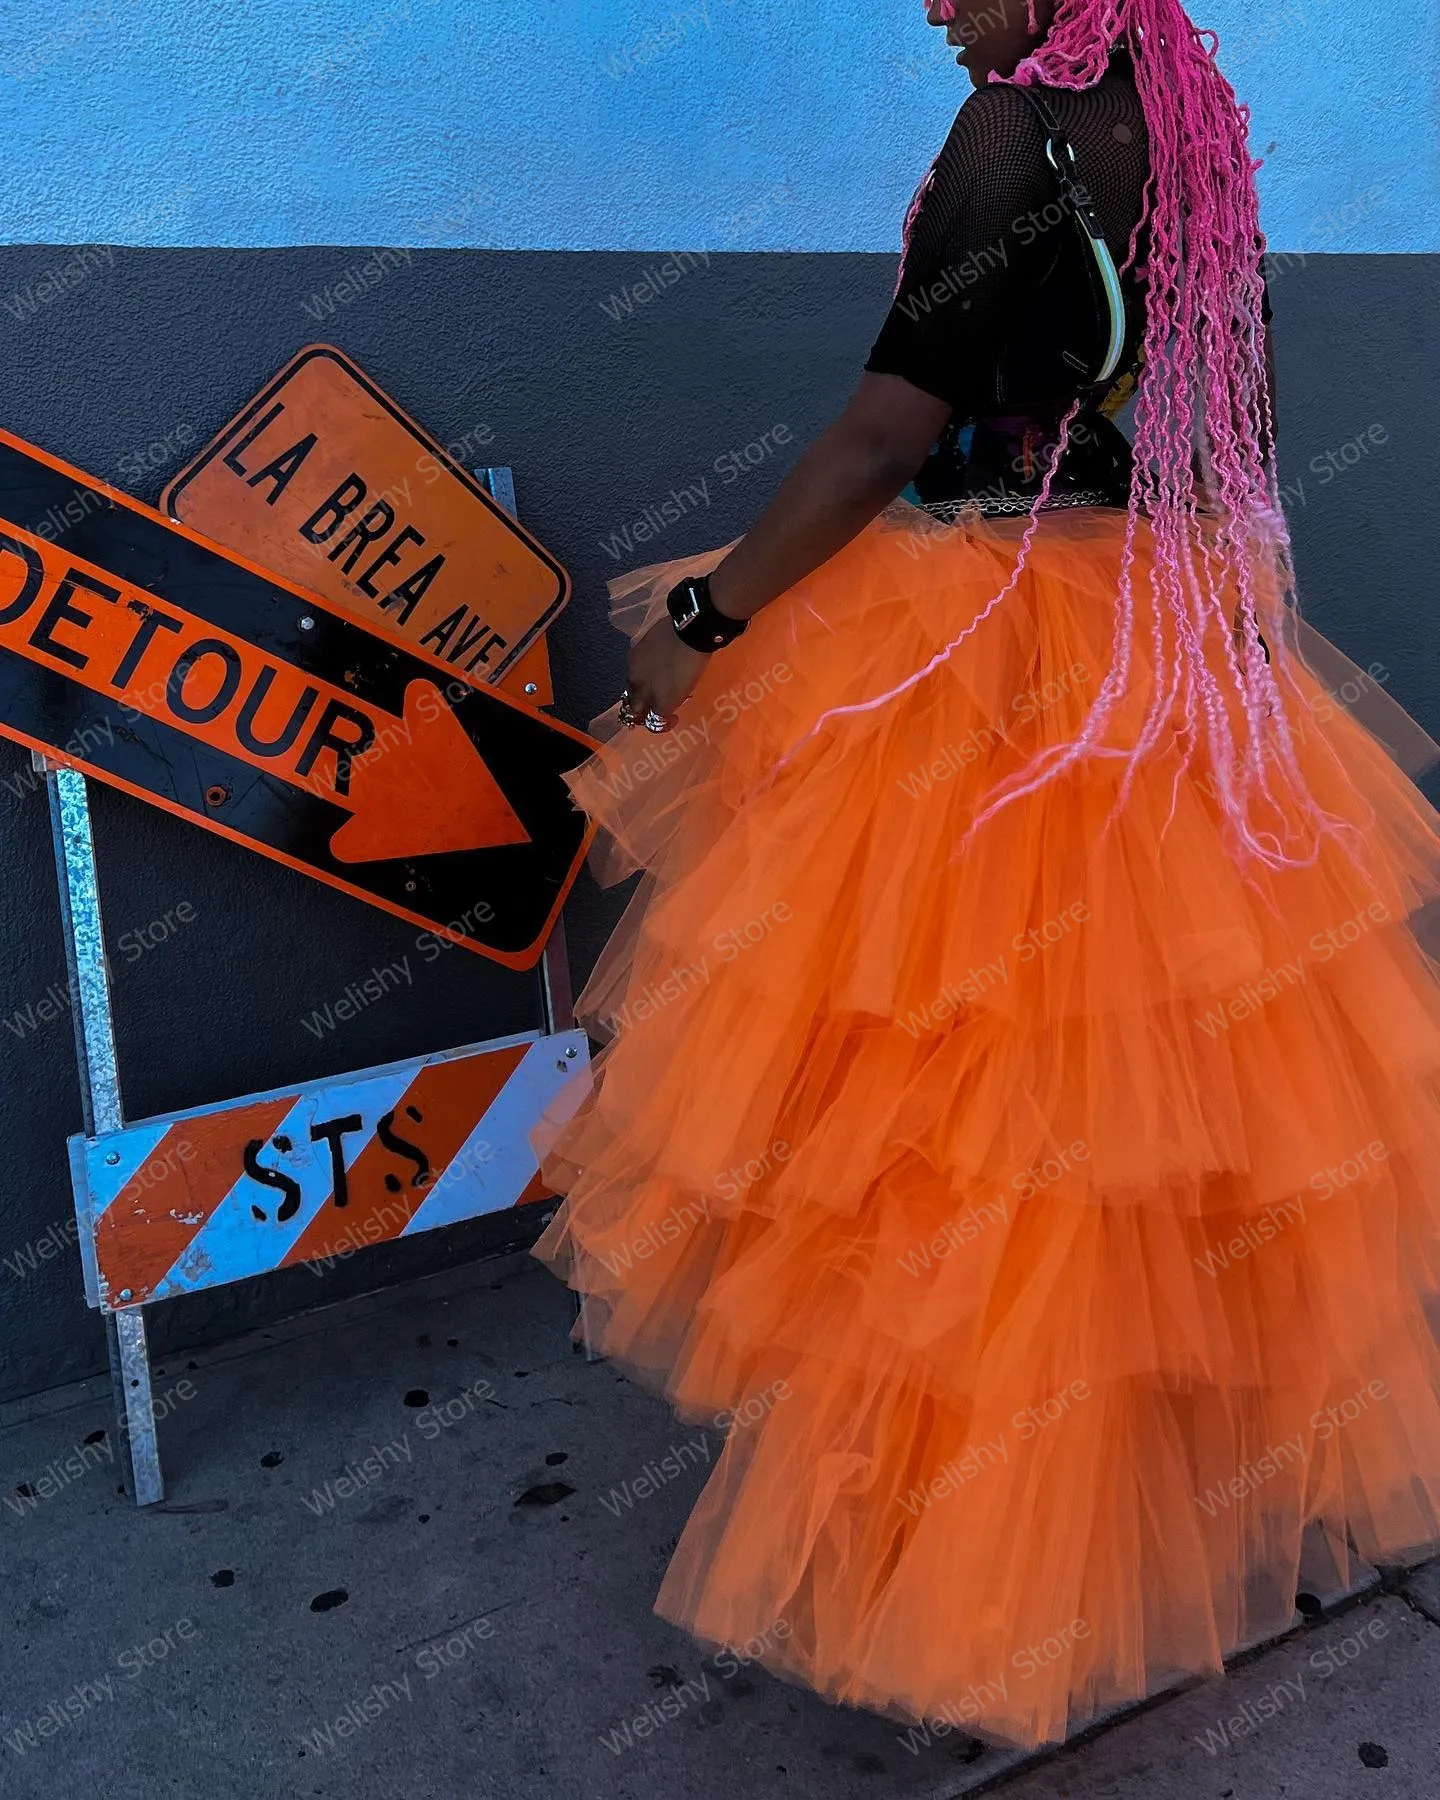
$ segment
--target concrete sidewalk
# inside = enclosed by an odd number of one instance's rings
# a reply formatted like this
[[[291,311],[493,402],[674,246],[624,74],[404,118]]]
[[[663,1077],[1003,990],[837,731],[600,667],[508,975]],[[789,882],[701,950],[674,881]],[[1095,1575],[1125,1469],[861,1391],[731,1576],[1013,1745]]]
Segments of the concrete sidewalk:
[[[297,1795],[348,1799],[667,1800],[857,1800],[862,1795],[947,1800],[1005,1781],[1014,1800],[1182,1795],[1241,1800],[1440,1797],[1440,1574],[1434,1566],[1313,1620],[1233,1673],[1152,1705],[1057,1754],[1021,1763],[952,1735],[923,1745],[888,1721],[831,1707],[730,1657],[705,1655],[650,1612],[650,1598],[716,1446],[603,1364],[588,1364],[568,1347],[569,1297],[529,1259],[514,1256],[326,1310],[156,1369],[167,1501],[140,1512],[118,1488],[107,1381],[95,1380],[0,1409],[0,1541],[10,1628],[0,1698],[0,1794],[42,1797],[98,1792],[108,1800],[288,1800]]]

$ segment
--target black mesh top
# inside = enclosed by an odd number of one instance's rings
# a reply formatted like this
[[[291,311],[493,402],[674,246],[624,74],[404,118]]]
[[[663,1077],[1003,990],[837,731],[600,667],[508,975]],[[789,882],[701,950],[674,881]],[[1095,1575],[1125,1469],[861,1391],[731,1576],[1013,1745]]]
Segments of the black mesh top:
[[[989,84],[964,103],[925,183],[911,226],[899,290],[865,366],[873,372],[896,374],[950,404],[957,422],[998,412],[1062,412],[1079,389],[1055,351],[1073,334],[1093,345],[1097,327],[1085,251],[1075,224],[1060,206],[1057,180],[1044,154],[1045,132],[1029,102],[1009,84]],[[1118,376],[1133,364],[1143,329],[1143,294],[1137,270],[1125,270],[1149,172],[1148,137],[1128,58],[1120,53],[1098,85],[1083,92],[1046,88],[1042,94],[1074,148],[1080,179],[1089,189],[1099,223],[1122,278],[1128,334]]]

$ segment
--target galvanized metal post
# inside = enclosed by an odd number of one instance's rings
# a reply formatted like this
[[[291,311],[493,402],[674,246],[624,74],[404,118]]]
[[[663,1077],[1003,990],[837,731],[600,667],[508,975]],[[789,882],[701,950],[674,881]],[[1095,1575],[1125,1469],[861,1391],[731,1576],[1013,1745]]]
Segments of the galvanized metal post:
[[[92,1137],[124,1126],[94,848],[86,780],[80,772],[32,752],[32,764],[45,775],[56,863],[85,1135]],[[114,1308],[101,1290],[94,1262],[92,1222],[84,1217],[78,1219],[88,1297],[104,1317],[122,1469],[128,1468],[137,1504],[151,1504],[163,1498],[145,1323],[141,1306]],[[81,1185],[74,1190],[77,1210],[84,1205]]]
[[[563,919],[557,919],[543,952],[539,967],[543,1024],[547,1035],[568,1029],[574,1024],[573,997]],[[479,468],[475,474],[492,496],[513,517],[519,519],[513,473],[509,466]]]
[[[556,920],[539,963],[541,1005],[544,1028],[547,1034],[568,1029],[574,1024],[574,1002],[563,917]],[[519,519],[512,469],[507,466],[479,468],[475,473],[492,497],[514,517]],[[587,1340],[574,1342],[573,1347],[577,1352],[583,1350],[587,1361],[599,1360]],[[578,1320],[582,1315],[582,1296],[572,1291],[573,1311]]]

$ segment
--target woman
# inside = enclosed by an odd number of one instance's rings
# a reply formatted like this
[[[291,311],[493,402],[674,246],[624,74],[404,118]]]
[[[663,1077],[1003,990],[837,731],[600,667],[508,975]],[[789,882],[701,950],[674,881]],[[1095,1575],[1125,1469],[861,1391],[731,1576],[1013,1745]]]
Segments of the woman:
[[[569,1197],[537,1249],[582,1292],[588,1339],[727,1436],[657,1600],[662,1615],[838,1699],[1033,1746],[1292,1625],[1298,1591],[1348,1580],[1353,1559],[1408,1559],[1440,1539],[1440,1354],[1423,1312],[1440,1270],[1440,985],[1406,922],[1436,891],[1437,816],[1301,658],[1273,460],[1257,206],[1243,112],[1177,0],[1042,0],[1025,10],[930,0],[976,85],[910,211],[898,293],[854,398],[737,547],[619,583],[619,620],[636,633],[618,733],[574,784],[619,847],[612,873],[647,872],[582,1002],[606,1044],[590,1091],[555,1119],[546,1170]],[[1135,382],[1134,457],[1106,415]]]

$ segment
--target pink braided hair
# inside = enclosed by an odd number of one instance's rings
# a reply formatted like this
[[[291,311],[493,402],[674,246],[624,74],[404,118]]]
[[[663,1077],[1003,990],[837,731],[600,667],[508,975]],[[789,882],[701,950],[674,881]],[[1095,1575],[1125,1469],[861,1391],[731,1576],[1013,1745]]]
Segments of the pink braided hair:
[[[1217,37],[1194,26],[1179,0],[1057,0],[1049,31],[1009,80],[1083,91],[1100,81],[1117,44],[1129,49],[1152,150],[1145,214],[1131,241],[1129,262],[1148,223],[1146,326],[1135,413],[1134,467],[1117,595],[1111,666],[1075,739],[1044,751],[996,787],[970,828],[1089,757],[1122,755],[1128,761],[1116,806],[1124,803],[1141,762],[1164,741],[1177,697],[1185,706],[1175,791],[1202,738],[1213,771],[1215,794],[1239,854],[1275,867],[1315,860],[1320,838],[1346,829],[1314,802],[1299,767],[1281,684],[1300,696],[1288,644],[1294,575],[1273,460],[1273,423],[1264,365],[1258,200],[1247,142],[1248,113],[1216,65]],[[1137,526],[1148,519],[1154,545],[1151,571],[1154,692],[1138,736],[1129,751],[1105,746],[1105,728],[1129,683],[1136,623],[1134,568]],[[1018,584],[1079,400],[1064,418],[1009,581],[979,615],[925,665],[885,695],[823,713],[802,744],[830,717],[873,710],[923,680],[988,619]],[[1209,453],[1211,517],[1204,528],[1191,456],[1199,432]],[[1206,640],[1217,630],[1229,680],[1242,703],[1243,721],[1233,721],[1224,686],[1205,657]],[[926,188],[928,176],[907,214],[905,238]]]

